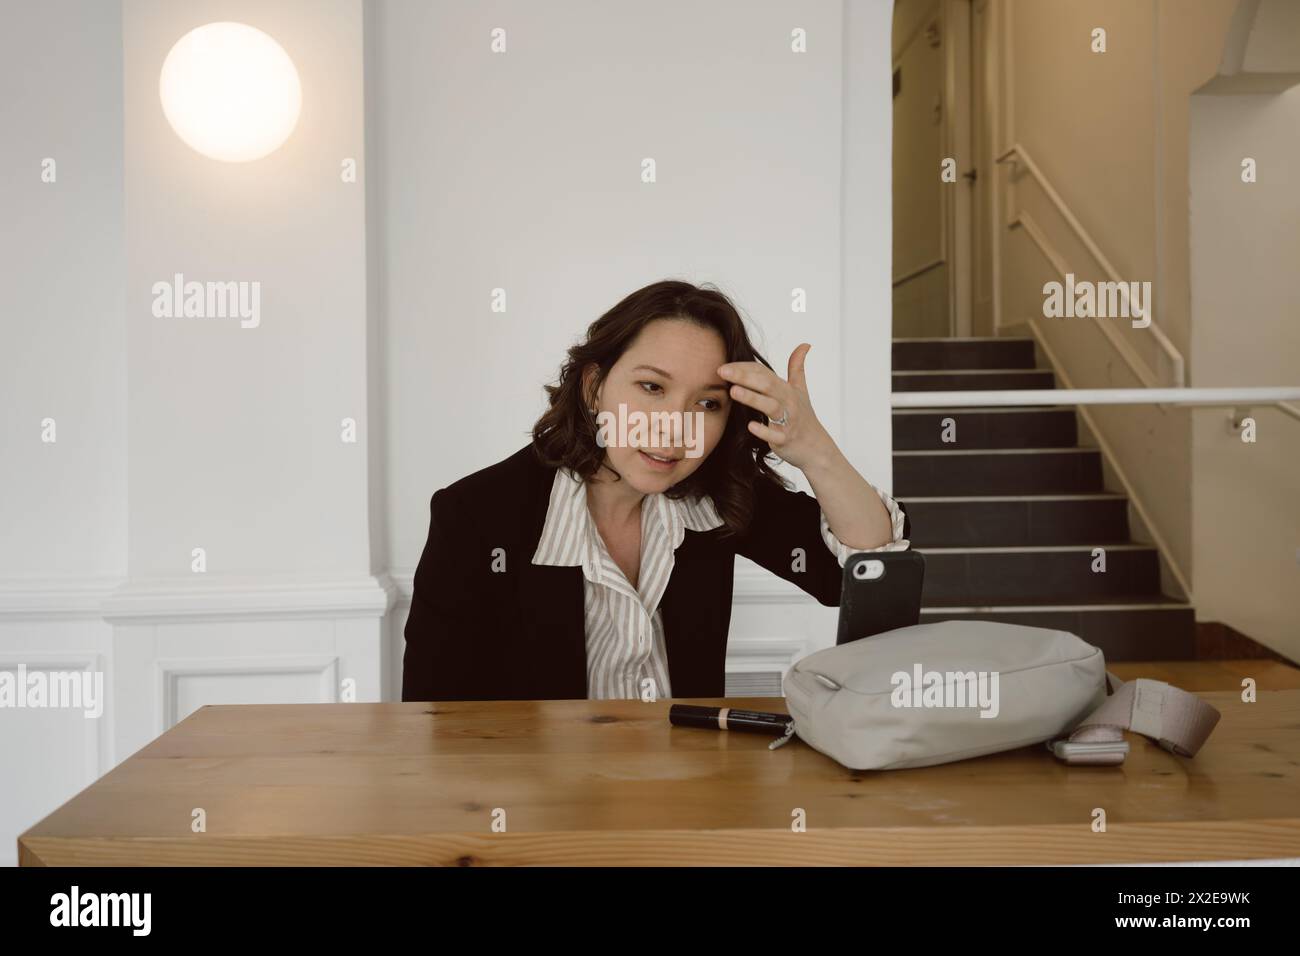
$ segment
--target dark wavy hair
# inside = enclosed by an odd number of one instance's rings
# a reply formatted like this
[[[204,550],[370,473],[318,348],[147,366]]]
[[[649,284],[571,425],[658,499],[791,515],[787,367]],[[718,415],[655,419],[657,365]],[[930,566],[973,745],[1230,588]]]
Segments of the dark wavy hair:
[[[709,283],[698,287],[686,281],[662,280],[629,294],[588,327],[585,340],[569,348],[557,384],[546,385],[550,407],[537,421],[532,431],[533,446],[540,460],[549,467],[567,467],[586,480],[594,476],[604,463],[606,450],[597,443],[597,423],[582,385],[583,371],[594,364],[597,368],[591,387],[593,395],[618,360],[648,323],[662,319],[680,319],[717,332],[723,341],[728,362],[755,361],[772,368],[751,344],[742,318],[729,298]],[[747,421],[768,422],[763,413],[733,400],[721,440],[701,466],[665,493],[671,498],[709,495],[725,524],[724,536],[742,534],[748,527],[754,511],[755,481],[769,481],[783,488],[788,486],[767,460],[775,457],[766,442],[749,432]]]

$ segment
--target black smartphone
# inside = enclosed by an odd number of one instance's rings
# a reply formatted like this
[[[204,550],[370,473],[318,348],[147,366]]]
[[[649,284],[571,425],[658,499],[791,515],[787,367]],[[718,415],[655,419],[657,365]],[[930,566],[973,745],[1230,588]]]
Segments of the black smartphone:
[[[836,645],[919,623],[925,564],[923,555],[912,550],[885,552],[862,552],[851,555],[844,566]]]

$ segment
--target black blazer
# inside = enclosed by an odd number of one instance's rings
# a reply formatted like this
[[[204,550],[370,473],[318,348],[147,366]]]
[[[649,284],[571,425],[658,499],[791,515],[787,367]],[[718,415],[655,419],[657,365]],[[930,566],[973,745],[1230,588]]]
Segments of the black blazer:
[[[586,646],[582,568],[532,565],[543,528],[556,469],[542,465],[530,444],[506,459],[434,492],[429,533],[415,576],[410,614],[406,625],[402,701],[586,699]],[[758,481],[752,524],[744,536],[720,540],[724,528],[704,532],[686,531],[661,603],[671,690],[674,697],[724,697],[724,668],[732,602],[734,557],[737,552],[791,582],[827,606],[839,606],[843,570],[820,536],[820,508],[815,498]],[[807,570],[792,572],[792,548],[804,548]],[[504,571],[493,571],[494,558],[505,560]]]

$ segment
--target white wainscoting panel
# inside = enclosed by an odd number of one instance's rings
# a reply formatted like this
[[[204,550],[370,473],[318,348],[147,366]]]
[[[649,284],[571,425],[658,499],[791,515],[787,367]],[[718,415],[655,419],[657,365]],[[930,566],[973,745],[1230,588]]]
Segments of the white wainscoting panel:
[[[0,669],[17,675],[21,666],[27,672],[86,671],[103,673],[104,710],[99,718],[87,718],[82,710],[43,708],[0,708],[0,865],[16,865],[16,836],[99,777],[112,766],[111,657],[108,652],[112,632],[94,609],[114,582],[61,581],[0,581]]]
[[[396,593],[392,581],[382,576],[334,580],[224,579],[144,582],[48,580],[0,580],[0,670],[52,671],[87,670],[103,672],[104,711],[100,719],[86,719],[79,710],[0,708],[0,866],[16,863],[16,836],[198,708],[210,704],[337,702],[350,697],[360,702],[390,698],[386,618]]]

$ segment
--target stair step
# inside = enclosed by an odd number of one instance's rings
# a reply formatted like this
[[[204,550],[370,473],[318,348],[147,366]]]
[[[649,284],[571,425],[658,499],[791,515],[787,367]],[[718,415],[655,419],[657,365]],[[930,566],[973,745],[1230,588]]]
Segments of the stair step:
[[[894,371],[892,375],[892,389],[896,392],[927,391],[1033,389],[1051,389],[1055,387],[1054,372],[1045,370],[990,369]]]
[[[1107,544],[1128,542],[1127,498],[1121,494],[1101,493],[1085,495],[1023,495],[976,497],[923,497],[899,498],[910,519],[910,540],[916,548],[936,547]]]
[[[1074,407],[1044,404],[1015,407],[898,409],[893,412],[894,494],[910,515],[912,545],[926,556],[927,566],[921,621],[970,620],[998,621],[1065,630],[1102,649],[1108,660],[1179,660],[1195,658],[1195,614],[1189,603],[1161,594],[1158,551],[1128,540],[1127,498],[1105,490],[1099,450],[1077,447],[1079,431]],[[1053,372],[1035,367],[1034,341],[1030,338],[894,339],[892,387],[895,392],[1056,388]],[[1092,548],[1106,548],[1107,572],[1094,574]],[[953,419],[955,441],[944,442],[944,419]]]
[[[1093,558],[1091,545],[1022,547],[1018,548],[963,548],[951,549],[917,548],[925,557],[926,567],[922,606],[960,606],[1051,602],[1072,603],[1084,598],[1121,603],[1160,595],[1160,570],[1156,549],[1143,544],[1106,544],[1106,572],[1092,572]]]
[[[893,455],[893,487],[895,497],[1095,493],[1104,491],[1100,454],[1096,448],[1004,449],[923,451],[896,451]]]
[[[1077,601],[1058,605],[1039,605],[1027,604],[980,607],[932,607],[921,609],[921,623],[949,620],[975,620],[1003,622],[1066,631],[1101,649],[1107,661],[1191,660],[1196,658],[1194,610],[1190,605],[1162,595],[1155,599],[1117,603]]]
[[[895,410],[892,416],[894,450],[1062,447],[1074,446],[1078,440],[1077,416],[1073,407],[1038,406],[1030,408],[977,409],[973,408]],[[942,440],[946,432],[951,434],[955,442],[946,443]],[[953,420],[950,430],[944,423],[947,419]]]
[[[1035,367],[1034,343],[1032,338],[1007,338],[927,339],[894,339],[892,343],[892,368],[897,371],[945,369],[973,369],[986,368],[1009,369],[1021,368],[1030,369]]]

